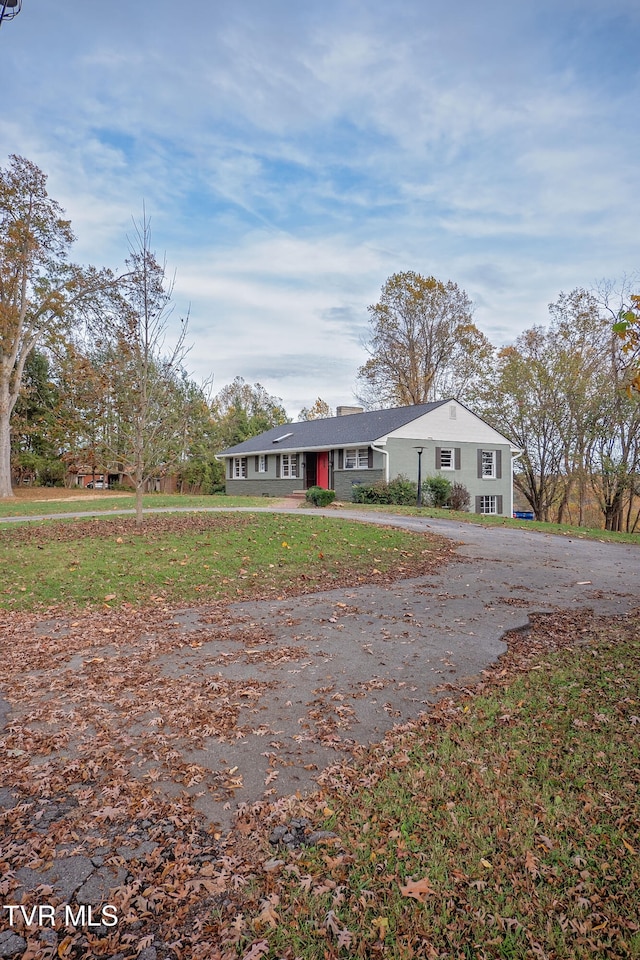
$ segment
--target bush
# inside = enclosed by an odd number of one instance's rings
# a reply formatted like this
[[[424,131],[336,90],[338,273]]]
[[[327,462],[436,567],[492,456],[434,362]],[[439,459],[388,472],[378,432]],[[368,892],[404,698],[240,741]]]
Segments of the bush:
[[[417,500],[417,484],[402,475],[400,475],[388,483],[389,503],[400,505],[414,505]]]
[[[318,486],[313,486],[306,491],[305,500],[311,503],[318,507],[323,507],[328,505],[334,501],[336,496],[335,491],[322,488]]]
[[[423,496],[424,503],[434,507],[443,507],[448,504],[452,486],[451,482],[446,477],[440,476],[435,476],[431,477],[427,477],[422,484]]]
[[[362,503],[408,505],[415,505],[417,498],[417,484],[400,475],[389,482],[381,481],[367,485],[361,484],[353,487],[353,502]]]
[[[353,499],[355,503],[391,505],[417,505],[417,484],[404,476],[400,475],[389,482],[381,481],[368,485],[360,484],[353,487]],[[466,510],[471,502],[468,490],[460,483],[451,483],[445,476],[426,477],[422,485],[422,501],[425,506],[441,507],[448,506],[456,510]]]
[[[449,505],[452,510],[460,511],[464,511],[469,508],[471,499],[468,489],[462,484],[456,481],[452,486],[449,498]]]

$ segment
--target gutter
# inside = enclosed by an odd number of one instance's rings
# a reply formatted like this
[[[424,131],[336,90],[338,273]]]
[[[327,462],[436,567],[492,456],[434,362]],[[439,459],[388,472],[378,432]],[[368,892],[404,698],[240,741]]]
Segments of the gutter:
[[[514,461],[522,456],[525,451],[521,449],[513,450],[512,448],[511,467],[510,499],[510,507],[509,516],[513,518],[513,503],[514,473]]]
[[[385,482],[389,483],[389,454],[385,447],[379,447],[372,443],[370,445],[372,449],[384,455],[385,461],[384,459]]]

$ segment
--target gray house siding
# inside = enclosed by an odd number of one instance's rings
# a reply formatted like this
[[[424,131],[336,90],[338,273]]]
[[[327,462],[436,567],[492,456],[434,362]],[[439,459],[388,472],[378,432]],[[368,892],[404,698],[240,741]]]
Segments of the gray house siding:
[[[353,486],[361,484],[371,484],[385,479],[385,471],[384,456],[379,450],[362,443],[358,448],[351,445],[346,448],[341,448],[334,450],[333,488],[336,493],[336,499],[343,501],[353,501]],[[367,449],[367,466],[358,466],[354,468],[344,467],[348,449]]]
[[[225,488],[227,494],[238,496],[266,496],[281,497],[303,488],[304,482],[303,475],[303,455],[287,451],[286,455],[297,464],[298,477],[282,477],[282,454],[269,453],[266,457],[266,471],[259,472],[260,455],[249,454],[243,457],[228,459],[226,465],[226,481]],[[239,478],[234,477],[234,466],[237,459],[244,462],[243,470],[247,473],[245,477]]]
[[[465,486],[471,495],[470,510],[480,512],[480,496],[494,496],[500,498],[496,502],[496,512],[500,515],[510,515],[509,510],[511,499],[511,447],[507,444],[482,445],[466,442],[424,441],[394,438],[390,437],[387,443],[390,465],[390,480],[401,474],[417,482],[418,458],[416,447],[422,446],[422,478],[439,475]],[[483,450],[495,453],[494,462],[495,478],[482,478],[481,471]],[[441,463],[443,450],[452,450],[453,469],[443,469]]]
[[[353,501],[353,487],[357,484],[363,484],[368,485],[384,479],[384,470],[379,469],[355,470],[350,469],[346,470],[334,470],[334,483],[333,488],[336,493],[336,498],[341,501]]]
[[[305,453],[284,453],[271,453],[267,455],[266,472],[259,472],[259,455],[249,454],[241,458],[228,458],[226,468],[226,492],[230,495],[236,495],[280,497],[307,488]],[[372,483],[384,478],[384,455],[365,444],[356,449],[367,449],[367,467],[345,468],[345,448],[329,450],[329,461],[333,466],[333,487],[339,500],[352,500],[352,488],[355,483]],[[297,478],[282,477],[282,459],[283,455],[297,458]],[[240,478],[233,477],[235,459],[243,459],[246,477]]]
[[[282,497],[302,489],[301,481],[297,479],[258,479],[254,477],[243,480],[226,480],[225,489],[227,495],[236,496],[249,496]]]

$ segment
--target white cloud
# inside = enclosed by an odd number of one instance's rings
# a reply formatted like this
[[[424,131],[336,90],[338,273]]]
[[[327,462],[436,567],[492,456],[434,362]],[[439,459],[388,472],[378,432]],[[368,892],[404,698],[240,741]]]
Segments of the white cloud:
[[[561,290],[637,269],[638,132],[633,124],[640,86],[633,58],[619,52],[638,50],[640,10],[635,0],[572,0],[522,5],[493,0],[480,9],[469,0],[399,0],[392,6],[377,0],[327,0],[322,4],[292,4],[290,0],[194,1],[180,8],[166,0],[120,8],[70,0],[62,7],[47,0],[29,0],[18,18],[1,28],[0,80],[5,90],[0,135],[1,153],[21,152],[49,173],[50,192],[66,207],[78,236],[77,258],[118,267],[125,258],[132,216],[140,217],[143,200],[152,222],[154,244],[176,270],[179,313],[192,303],[192,331],[197,343],[190,360],[202,374],[213,368],[219,383],[238,374],[261,380],[260,369],[286,386],[286,401],[296,410],[319,394],[333,403],[348,401],[358,365],[365,359],[359,340],[366,328],[367,308],[390,273],[409,268],[459,282],[477,302],[476,320],[490,337],[506,341],[534,322],[546,322],[546,305]],[[315,386],[314,371],[327,389]]]

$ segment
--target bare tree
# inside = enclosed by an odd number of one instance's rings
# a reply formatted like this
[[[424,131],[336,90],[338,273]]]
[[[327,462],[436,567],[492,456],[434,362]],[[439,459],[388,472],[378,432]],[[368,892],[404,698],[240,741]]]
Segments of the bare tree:
[[[172,310],[173,281],[167,280],[165,264],[158,261],[150,246],[151,238],[149,222],[144,212],[142,221],[133,223],[135,232],[126,264],[127,272],[121,282],[106,346],[112,404],[118,429],[110,440],[111,454],[122,461],[135,486],[137,526],[141,526],[143,515],[143,494],[150,479],[174,466],[184,448],[185,417],[184,392],[180,388],[182,365],[189,349],[185,344],[188,318],[182,319],[173,346],[167,347],[168,326]]]

